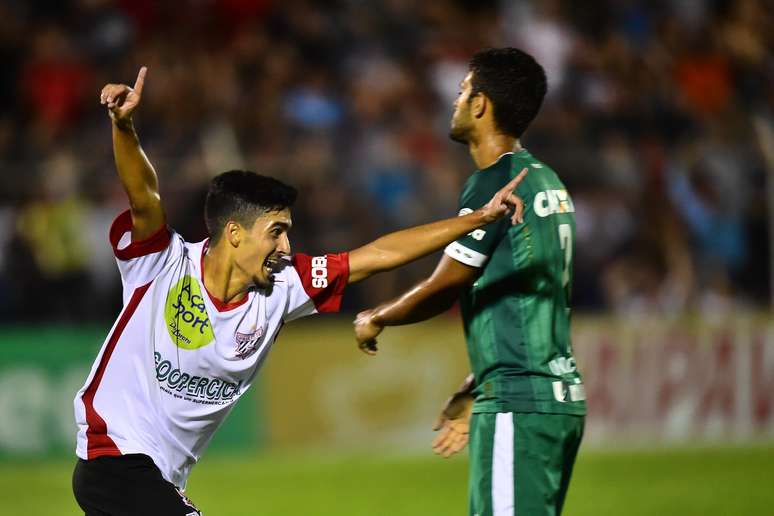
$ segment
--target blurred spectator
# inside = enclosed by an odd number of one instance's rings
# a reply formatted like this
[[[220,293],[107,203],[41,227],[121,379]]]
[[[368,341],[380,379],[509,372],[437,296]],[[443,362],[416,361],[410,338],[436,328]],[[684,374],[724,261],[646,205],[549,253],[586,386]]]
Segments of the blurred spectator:
[[[73,321],[79,320],[87,315],[91,292],[88,270],[88,241],[85,229],[88,206],[79,198],[77,169],[79,164],[73,156],[65,151],[60,151],[43,164],[43,170],[34,196],[18,210],[16,237],[19,244],[25,248],[24,254],[31,258],[26,274],[13,279],[20,290],[20,308],[31,315],[43,317],[49,320],[66,317]]]
[[[77,52],[63,28],[52,24],[47,24],[32,32],[30,55],[22,69],[19,83],[26,109],[32,119],[31,123],[38,131],[57,136],[64,130],[76,124],[93,81],[91,69]]]
[[[272,1],[212,0],[168,4],[143,0],[72,0],[61,2],[0,4],[0,49],[5,71],[0,81],[0,285],[0,320],[112,317],[118,283],[106,238],[107,227],[125,203],[112,163],[109,122],[96,97],[104,82],[130,81],[142,63],[150,67],[143,108],[136,118],[146,151],[157,166],[170,224],[190,239],[203,238],[202,202],[207,180],[222,170],[244,167],[283,178],[301,189],[291,240],[294,249],[310,252],[335,251],[356,247],[382,232],[454,214],[460,187],[474,167],[463,149],[446,138],[451,107],[473,51],[486,46],[518,45],[533,53],[548,71],[550,97],[522,143],[558,171],[575,197],[578,227],[574,294],[577,308],[635,314],[716,313],[735,306],[768,302],[768,269],[766,173],[752,120],[770,125],[774,104],[771,9],[761,0],[666,2],[447,0],[419,3],[403,0]],[[346,306],[352,310],[398,292],[434,265],[428,260],[354,287]]]

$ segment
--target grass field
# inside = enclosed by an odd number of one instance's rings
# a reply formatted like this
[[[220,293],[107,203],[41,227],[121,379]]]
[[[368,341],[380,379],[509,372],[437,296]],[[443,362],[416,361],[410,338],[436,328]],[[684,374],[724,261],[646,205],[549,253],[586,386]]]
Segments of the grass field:
[[[466,458],[457,458],[446,461],[432,457],[410,458],[378,458],[377,454],[370,456],[312,458],[293,455],[265,454],[238,458],[215,457],[202,460],[190,479],[188,493],[207,516],[267,515],[272,516],[407,516],[466,515]],[[751,448],[719,448],[624,452],[581,452],[564,514],[578,516],[623,515],[630,516],[649,515],[753,515],[774,514],[774,446]],[[67,461],[31,463],[17,461],[0,463],[1,513],[8,516],[80,515],[70,494],[71,463]]]

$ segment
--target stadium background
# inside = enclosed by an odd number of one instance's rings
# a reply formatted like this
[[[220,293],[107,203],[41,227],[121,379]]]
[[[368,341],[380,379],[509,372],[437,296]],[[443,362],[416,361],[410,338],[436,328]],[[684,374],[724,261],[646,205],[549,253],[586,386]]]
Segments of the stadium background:
[[[275,175],[300,188],[291,243],[308,253],[351,249],[389,230],[452,215],[461,185],[473,167],[465,149],[446,140],[451,105],[471,54],[481,47],[515,45],[532,52],[548,71],[550,95],[523,143],[560,173],[574,196],[577,220],[574,346],[589,391],[588,431],[568,500],[567,514],[766,514],[774,505],[774,324],[772,320],[773,100],[772,13],[762,0],[621,2],[340,0],[331,2],[219,0],[156,2],[148,0],[0,2],[0,286],[0,486],[3,514],[78,514],[69,490],[73,440],[72,399],[118,309],[120,283],[105,236],[111,220],[126,204],[112,161],[108,120],[96,97],[104,82],[132,82],[140,65],[150,68],[137,124],[143,145],[157,168],[170,224],[191,241],[204,237],[201,210],[206,181],[219,171],[240,167]],[[465,514],[466,457],[443,461],[429,456],[430,426],[438,407],[467,371],[458,315],[387,332],[376,360],[357,353],[348,326],[354,312],[396,294],[433,268],[435,256],[351,288],[343,315],[295,323],[285,331],[262,372],[258,388],[242,403],[190,479],[190,495],[209,514],[368,515]]]

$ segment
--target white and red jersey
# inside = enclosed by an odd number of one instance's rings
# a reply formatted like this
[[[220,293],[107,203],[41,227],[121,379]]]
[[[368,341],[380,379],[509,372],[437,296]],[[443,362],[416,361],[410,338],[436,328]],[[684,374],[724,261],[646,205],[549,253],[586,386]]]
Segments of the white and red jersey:
[[[344,253],[313,257],[297,254],[276,273],[272,289],[253,289],[240,302],[225,304],[211,296],[204,285],[202,267],[207,242],[189,243],[165,227],[144,241],[131,243],[131,217],[128,211],[118,216],[111,228],[110,237],[122,279],[124,307],[100,350],[85,384],[77,394],[74,403],[78,429],[76,454],[85,460],[107,455],[142,453],[150,456],[168,481],[183,489],[190,471],[233,406],[249,387],[284,323],[313,313],[338,311],[349,273],[348,255]]]

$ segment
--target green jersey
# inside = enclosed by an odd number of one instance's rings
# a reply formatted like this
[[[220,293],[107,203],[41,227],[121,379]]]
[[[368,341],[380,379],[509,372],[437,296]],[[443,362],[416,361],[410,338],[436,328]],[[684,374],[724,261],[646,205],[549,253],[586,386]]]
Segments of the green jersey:
[[[482,269],[480,277],[460,298],[469,357],[476,382],[474,412],[538,412],[584,415],[586,410],[585,393],[571,348],[569,299],[572,282],[572,263],[575,229],[574,207],[565,187],[553,170],[533,157],[525,150],[501,156],[496,163],[473,174],[466,183],[460,197],[460,216],[480,207],[525,167],[530,171],[516,190],[525,203],[524,223],[513,226],[507,217],[473,232],[449,245],[444,252],[462,263]]]

